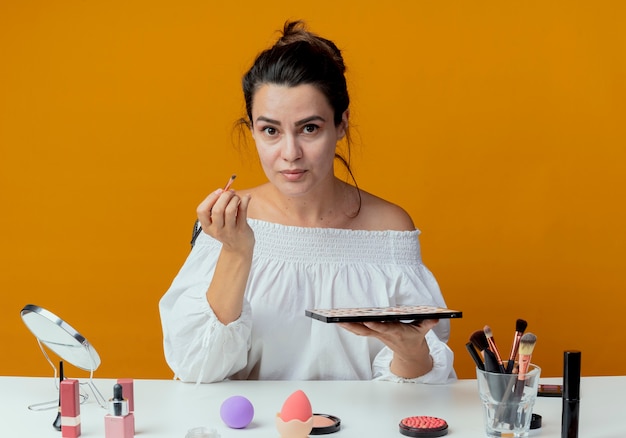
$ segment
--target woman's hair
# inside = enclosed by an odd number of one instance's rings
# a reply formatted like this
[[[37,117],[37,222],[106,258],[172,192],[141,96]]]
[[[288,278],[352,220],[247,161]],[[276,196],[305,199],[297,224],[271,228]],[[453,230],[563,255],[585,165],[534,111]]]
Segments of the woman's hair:
[[[242,82],[247,115],[250,124],[252,121],[252,106],[255,93],[263,84],[272,84],[290,87],[306,84],[315,86],[327,99],[334,112],[334,122],[337,127],[341,122],[343,114],[349,107],[349,98],[345,76],[345,65],[340,51],[332,41],[325,39],[307,31],[302,21],[285,22],[282,35],[272,47],[260,53],[256,58],[253,65],[244,76]]]
[[[345,75],[345,65],[340,50],[333,42],[308,31],[303,21],[286,21],[280,38],[274,45],[257,56],[252,66],[244,76],[242,81],[247,117],[246,125],[252,128],[252,108],[255,94],[262,85],[269,84],[291,87],[307,84],[313,86],[323,94],[333,110],[334,123],[337,127],[342,121],[343,114],[349,108],[349,97]],[[346,126],[346,157],[336,152],[335,156],[346,168],[357,189],[359,204],[357,215],[360,209],[360,192],[350,166],[350,139],[348,127]]]

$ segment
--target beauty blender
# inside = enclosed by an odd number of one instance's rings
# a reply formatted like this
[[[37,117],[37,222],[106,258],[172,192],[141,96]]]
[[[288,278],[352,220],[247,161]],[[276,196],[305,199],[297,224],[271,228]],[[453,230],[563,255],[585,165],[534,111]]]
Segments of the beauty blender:
[[[231,428],[238,429],[244,428],[249,425],[253,418],[254,414],[254,408],[251,402],[246,398],[242,396],[233,396],[226,399],[222,404],[220,410],[220,415],[225,424]]]
[[[303,438],[308,436],[313,427],[313,416],[311,404],[305,393],[301,390],[297,390],[288,397],[284,403],[280,413],[276,414],[276,426],[280,434],[281,438]]]
[[[288,397],[284,403],[280,413],[281,419],[286,422],[296,419],[305,422],[312,417],[312,408],[309,400],[305,393],[301,390],[297,390]]]

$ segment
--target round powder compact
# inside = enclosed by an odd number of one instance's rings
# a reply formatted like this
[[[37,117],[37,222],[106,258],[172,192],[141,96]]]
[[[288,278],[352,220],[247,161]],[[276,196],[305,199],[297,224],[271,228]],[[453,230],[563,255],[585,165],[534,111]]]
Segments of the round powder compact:
[[[448,431],[448,425],[445,420],[436,417],[424,416],[414,416],[405,418],[400,422],[399,427],[400,433],[406,436],[413,437],[429,438],[432,437],[440,437],[446,435]]]
[[[340,430],[341,425],[341,421],[339,418],[332,415],[317,413],[313,413],[313,427],[309,435],[322,435],[334,433]]]

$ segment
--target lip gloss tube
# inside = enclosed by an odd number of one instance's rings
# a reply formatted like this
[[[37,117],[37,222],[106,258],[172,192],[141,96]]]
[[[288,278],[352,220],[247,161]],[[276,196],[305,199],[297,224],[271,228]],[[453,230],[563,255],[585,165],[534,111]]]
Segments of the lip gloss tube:
[[[564,351],[564,358],[563,387],[562,415],[561,438],[578,438],[579,415],[580,395],[581,359],[581,351]]]
[[[75,379],[65,379],[60,384],[61,423],[62,438],[78,438],[81,434],[80,408],[79,393],[79,382]]]

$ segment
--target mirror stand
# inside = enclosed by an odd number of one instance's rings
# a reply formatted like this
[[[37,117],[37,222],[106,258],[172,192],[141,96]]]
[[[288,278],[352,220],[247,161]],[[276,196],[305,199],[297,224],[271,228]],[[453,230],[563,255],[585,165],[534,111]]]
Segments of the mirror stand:
[[[96,386],[92,376],[100,364],[100,359],[96,351],[88,341],[69,325],[52,313],[40,307],[28,304],[22,309],[21,314],[23,321],[34,335],[45,358],[54,371],[54,382],[58,394],[59,390],[59,381],[65,377],[59,375],[57,368],[51,360],[46,351],[44,345],[54,352],[65,361],[79,368],[89,372],[89,379],[85,382],[80,382],[81,388],[84,384],[89,387],[100,407],[106,409],[107,404],[106,400]],[[59,399],[34,404],[27,406],[31,410],[36,411],[54,409],[58,409]],[[81,390],[80,394],[81,404],[89,400],[89,395]]]

